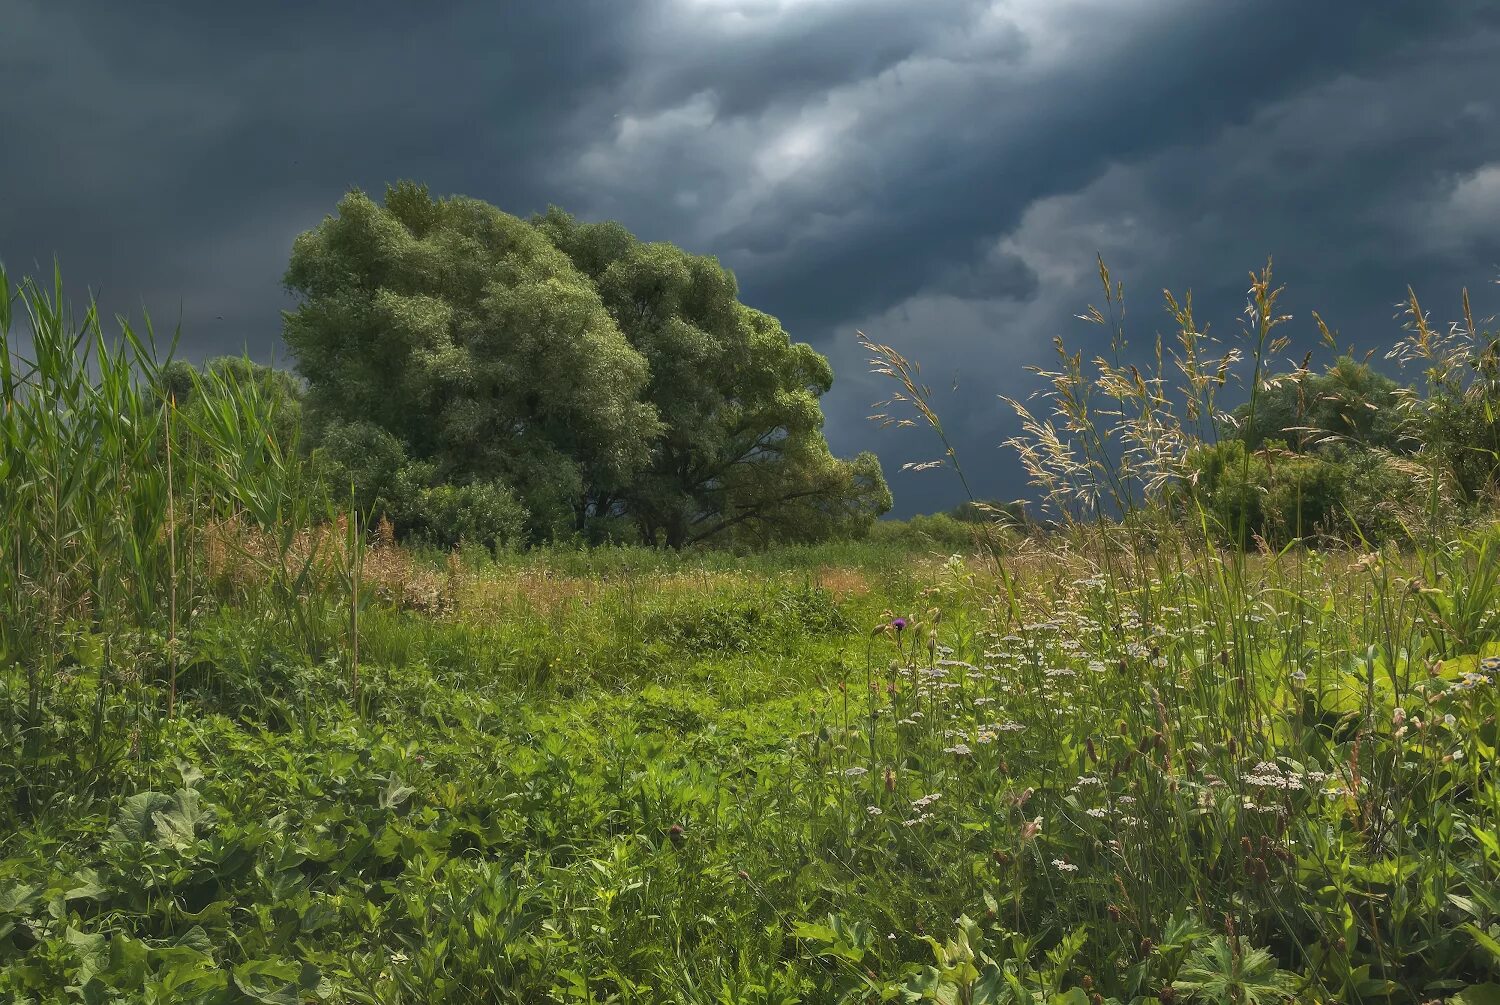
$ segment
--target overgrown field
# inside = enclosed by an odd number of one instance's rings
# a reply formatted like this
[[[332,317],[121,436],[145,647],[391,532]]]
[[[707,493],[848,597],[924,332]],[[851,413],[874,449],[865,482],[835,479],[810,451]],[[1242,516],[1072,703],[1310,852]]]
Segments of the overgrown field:
[[[959,556],[906,537],[738,554],[631,549],[421,552],[319,491],[256,383],[220,373],[193,376],[193,412],[179,412],[145,336],[106,340],[91,316],[75,327],[52,295],[0,298],[30,313],[28,346],[0,345],[0,943],[0,1002],[824,1002],[1063,1003],[1500,1001],[1500,527],[1449,506],[1436,459],[1399,543],[1268,546],[1234,507],[1220,523],[1172,467],[1196,448],[1164,420],[1171,402],[1106,366],[1097,386],[1142,409],[1121,439],[1133,464],[1111,517],[1065,520],[1028,539],[992,528]],[[1078,369],[1053,375],[1069,435],[1092,459],[1072,465],[1060,436],[1028,455],[1034,470],[1085,497],[1105,480]],[[887,353],[887,369],[925,409],[906,362]],[[1256,375],[1270,324],[1257,328]]]
[[[0,984],[15,1000],[292,1001],[686,1000],[779,1001],[912,997],[985,1001],[1095,993],[1110,998],[1425,1000],[1494,977],[1500,882],[1496,771],[1496,539],[1491,535],[1444,547],[1432,587],[1396,558],[1342,556],[1252,561],[1237,584],[1217,562],[1121,568],[1062,553],[1017,559],[1014,603],[980,563],[842,548],[771,555],[735,571],[629,553],[439,571],[401,554],[374,554],[388,582],[437,576],[452,596],[440,612],[374,601],[364,617],[358,700],[341,665],[284,649],[280,627],[241,609],[205,614],[185,646],[177,717],[145,728],[97,729],[97,659],[81,636],[48,687],[49,733],[28,758],[23,735],[6,736]],[[150,692],[150,664],[130,663],[103,715],[127,718]],[[7,703],[20,705],[22,679],[10,676]]]

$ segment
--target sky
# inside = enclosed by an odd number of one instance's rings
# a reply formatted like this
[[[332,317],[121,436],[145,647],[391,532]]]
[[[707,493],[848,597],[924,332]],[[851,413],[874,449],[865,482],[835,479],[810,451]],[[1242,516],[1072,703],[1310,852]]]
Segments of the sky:
[[[978,494],[1009,499],[1025,493],[1024,475],[1003,443],[1018,427],[1000,396],[1024,397],[1040,385],[1026,365],[1048,363],[1054,336],[1093,353],[1102,336],[1075,317],[1100,300],[1096,255],[1126,287],[1126,330],[1138,350],[1171,331],[1161,292],[1192,290],[1199,315],[1221,333],[1237,327],[1250,272],[1274,256],[1296,349],[1314,340],[1313,309],[1358,350],[1387,346],[1402,333],[1395,306],[1412,286],[1436,320],[1456,319],[1462,287],[1483,316],[1500,310],[1500,5],[1489,0],[549,0],[543,3],[196,3],[0,0],[0,260],[13,276],[60,267],[72,291],[94,290],[105,310],[181,328],[180,355],[197,360],[232,352],[286,364],[280,313],[293,305],[280,285],[292,243],[355,186],[376,194],[399,178],[482,199],[523,217],[555,203],[582,219],[619,219],[638,235],[718,257],[738,275],[742,298],[830,357],[837,380],[824,400],[828,440],[838,453],[879,452],[901,515],[950,506],[962,497],[951,472],[900,470],[939,452],[923,430],[880,428],[867,417],[891,389],[869,372],[858,329],[918,360]]]

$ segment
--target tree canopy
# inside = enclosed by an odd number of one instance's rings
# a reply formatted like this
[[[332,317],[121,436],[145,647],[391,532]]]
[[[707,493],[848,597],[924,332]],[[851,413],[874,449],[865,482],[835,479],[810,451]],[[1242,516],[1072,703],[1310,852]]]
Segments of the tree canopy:
[[[735,277],[711,257],[691,255],[671,245],[640,242],[617,223],[581,224],[557,209],[526,222],[470,197],[432,199],[425,187],[403,182],[387,189],[383,206],[356,190],[339,202],[337,213],[297,239],[285,281],[299,305],[285,316],[285,337],[308,384],[308,407],[321,430],[325,454],[355,481],[363,504],[393,510],[391,518],[421,525],[416,496],[439,485],[514,496],[532,537],[632,532],[676,547],[712,539],[806,539],[861,530],[891,503],[877,460],[867,453],[849,462],[833,457],[823,436],[819,399],[833,381],[827,360],[805,344],[793,342],[775,318],[739,303]]]
[[[1252,423],[1249,404],[1240,406],[1233,414],[1239,425],[1238,437],[1250,450],[1259,450],[1267,440],[1283,440],[1294,447],[1312,449],[1340,442],[1403,453],[1416,445],[1398,403],[1398,383],[1364,363],[1344,355],[1326,367],[1322,373],[1306,373],[1299,381],[1290,375],[1274,376],[1256,401]]]
[[[850,463],[833,458],[823,436],[819,397],[831,387],[833,375],[827,360],[806,344],[793,342],[775,318],[739,303],[735,277],[714,258],[692,255],[670,244],[640,242],[618,223],[582,224],[555,208],[532,222],[592,281],[630,344],[645,358],[650,376],[644,394],[664,425],[646,469],[619,492],[592,500],[598,511],[620,509],[633,515],[645,536],[679,545],[732,531],[788,538],[821,536],[888,509],[891,501],[875,457],[865,453]]]
[[[1403,536],[1412,501],[1424,495],[1414,480],[1414,466],[1403,456],[1415,450],[1423,438],[1408,409],[1402,407],[1402,389],[1395,381],[1349,356],[1340,356],[1321,371],[1272,374],[1256,400],[1253,416],[1248,403],[1234,410],[1233,434],[1217,443],[1201,445],[1191,456],[1193,487],[1208,516],[1223,538],[1248,546],[1253,535],[1278,544],[1293,538],[1312,539],[1321,536],[1370,542]]]

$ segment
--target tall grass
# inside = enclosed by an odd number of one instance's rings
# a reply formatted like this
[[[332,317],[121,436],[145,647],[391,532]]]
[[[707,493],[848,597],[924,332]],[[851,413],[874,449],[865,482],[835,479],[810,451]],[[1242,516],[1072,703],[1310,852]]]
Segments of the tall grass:
[[[1123,291],[1100,262],[1105,305],[1081,316],[1107,332],[1107,350],[1069,350],[1060,339],[1037,404],[1008,399],[1023,428],[1011,441],[1060,532],[1048,545],[1062,572],[1052,587],[1017,599],[1013,576],[1000,579],[1009,597],[996,607],[990,647],[888,703],[910,728],[889,730],[865,766],[872,775],[948,752],[1015,781],[987,784],[967,769],[950,773],[958,799],[987,801],[1019,785],[1053,840],[1022,832],[1004,847],[1016,908],[1004,930],[1033,934],[1040,918],[1096,948],[1087,972],[1119,975],[1105,984],[1120,996],[1185,993],[1231,1001],[1297,995],[1416,1000],[1484,978],[1496,965],[1500,856],[1494,815],[1500,793],[1494,750],[1500,609],[1493,528],[1462,524],[1447,484],[1453,449],[1429,414],[1462,395],[1494,416],[1496,334],[1478,328],[1464,292],[1462,321],[1436,331],[1412,296],[1406,334],[1389,358],[1423,367],[1426,393],[1407,392],[1399,405],[1434,436],[1416,450],[1427,498],[1409,510],[1411,549],[1312,548],[1308,537],[1275,551],[1246,532],[1245,507],[1225,515],[1208,505],[1194,479],[1194,450],[1235,434],[1235,420],[1218,401],[1240,382],[1250,424],[1288,342],[1270,267],[1252,274],[1242,330],[1226,344],[1209,337],[1194,317],[1191,297],[1165,296],[1177,336],[1132,353],[1123,328]],[[899,352],[866,339],[877,370],[895,378],[913,413],[904,424],[931,426],[946,451],[938,468],[958,465],[935,413]],[[1014,745],[975,706],[992,704],[1031,739]],[[944,979],[973,995],[986,967],[962,970],[955,956]],[[948,950],[975,964],[963,927]],[[1306,358],[1278,380],[1299,381],[1309,373]],[[1097,949],[1140,943],[1139,953]],[[1028,841],[1055,851],[1030,857]],[[1183,932],[1200,948],[1188,959]]]
[[[162,716],[175,714],[183,645],[199,612],[220,602],[259,604],[300,643],[315,638],[325,592],[311,585],[323,547],[293,548],[315,521],[325,519],[296,444],[276,441],[273,404],[253,382],[214,372],[195,377],[191,415],[180,411],[164,387],[163,372],[177,339],[161,351],[148,318],[140,329],[122,317],[115,335],[107,334],[95,302],[75,315],[56,272],[49,288],[27,278],[14,285],[0,268],[0,607],[0,686],[7,690],[0,721],[0,750],[44,790],[49,778],[99,778],[122,756],[140,756]],[[228,597],[206,573],[206,553],[226,543],[240,559],[262,570],[250,594]],[[49,715],[49,703],[90,701],[95,711],[86,744],[48,732],[64,718]],[[249,549],[231,529],[254,527],[263,546]]]

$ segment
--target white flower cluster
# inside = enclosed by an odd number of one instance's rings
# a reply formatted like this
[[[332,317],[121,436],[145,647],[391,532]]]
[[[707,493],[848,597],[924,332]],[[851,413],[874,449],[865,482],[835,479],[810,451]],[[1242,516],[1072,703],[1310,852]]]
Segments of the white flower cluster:
[[[1301,778],[1284,770],[1282,766],[1273,762],[1262,761],[1256,764],[1251,772],[1243,776],[1243,780],[1250,785],[1263,788],[1271,788],[1287,791],[1300,791],[1306,788]]]

